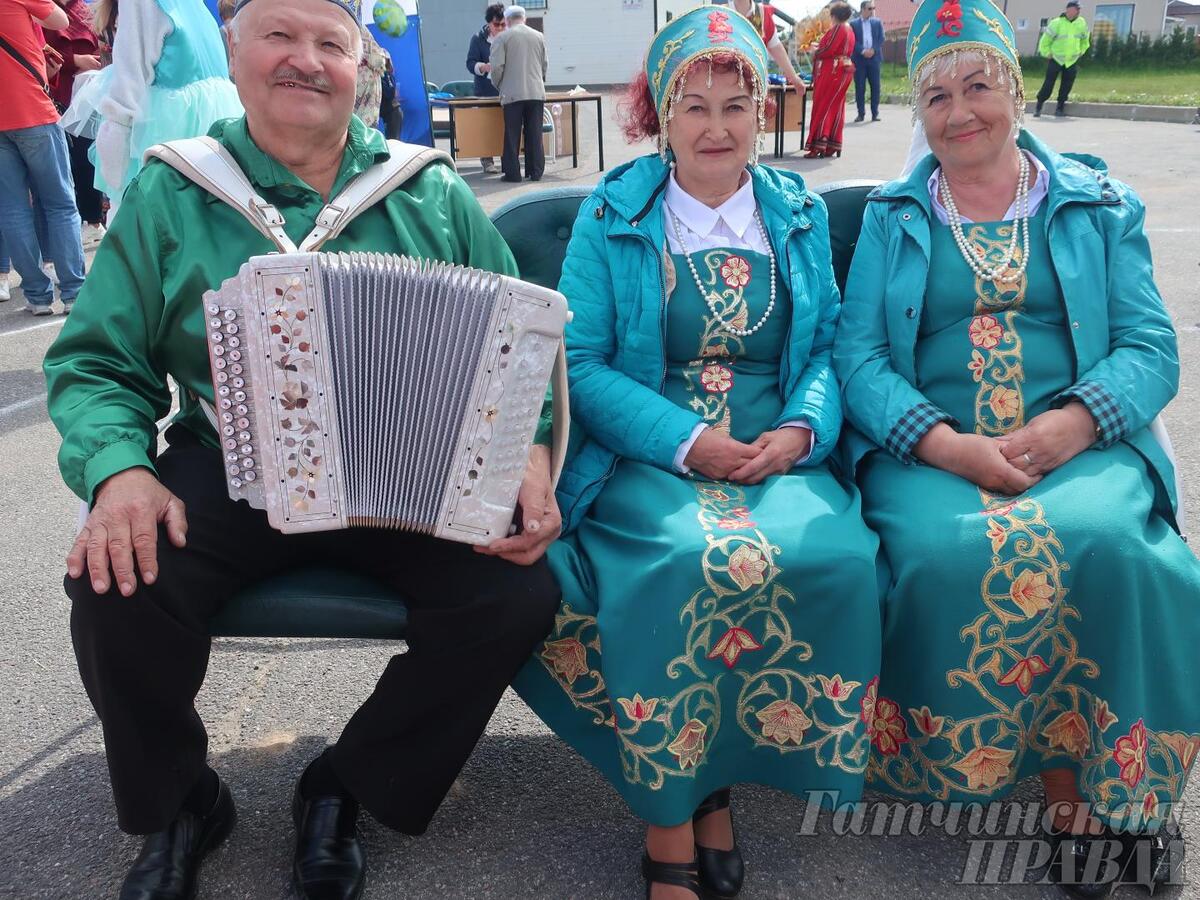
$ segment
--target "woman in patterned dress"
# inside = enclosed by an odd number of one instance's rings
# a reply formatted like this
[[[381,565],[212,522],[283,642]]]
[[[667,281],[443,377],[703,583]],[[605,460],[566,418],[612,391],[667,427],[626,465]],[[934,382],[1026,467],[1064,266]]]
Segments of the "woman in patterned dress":
[[[515,683],[520,694],[551,727],[598,768],[649,826],[643,868],[648,895],[655,897],[735,896],[744,876],[728,809],[730,784],[754,781],[791,791],[830,790],[843,802],[859,798],[868,751],[863,706],[878,667],[880,613],[875,540],[862,521],[856,492],[840,483],[824,464],[841,431],[841,398],[828,360],[839,307],[824,207],[797,175],[756,164],[766,108],[765,48],[749,22],[732,12],[704,6],[670,23],[652,42],[645,73],[632,86],[629,136],[658,136],[662,154],[642,157],[608,175],[580,210],[559,285],[575,312],[566,337],[573,413],[583,438],[559,485],[566,537],[551,548],[564,599],[554,628]]]
[[[1142,203],[1132,189],[1108,176],[1100,160],[1059,155],[1019,127],[1025,99],[1011,26],[990,0],[926,0],[911,29],[909,67],[917,115],[932,149],[905,179],[887,184],[870,196],[850,275],[834,355],[851,425],[846,441],[868,524],[879,534],[891,581],[885,606],[883,671],[873,699],[871,786],[913,799],[983,801],[1003,796],[1020,778],[1040,774],[1047,797],[1046,830],[1058,851],[1050,875],[1077,894],[1094,897],[1110,889],[1083,868],[1098,840],[1118,840],[1137,878],[1165,881],[1183,854],[1169,816],[1199,749],[1200,564],[1178,535],[1173,467],[1148,427],[1178,389],[1176,336],[1153,278]]]
[[[852,13],[849,4],[837,2],[830,5],[831,27],[820,40],[813,54],[814,64],[812,106],[805,158],[821,158],[841,155],[845,120],[845,97],[854,77],[855,67],[852,60],[855,44],[854,31],[848,23]]]

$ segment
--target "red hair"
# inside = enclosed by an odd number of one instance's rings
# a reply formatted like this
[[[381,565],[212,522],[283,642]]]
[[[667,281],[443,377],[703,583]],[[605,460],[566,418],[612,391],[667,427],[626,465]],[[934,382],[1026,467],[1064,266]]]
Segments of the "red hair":
[[[658,136],[662,128],[646,72],[642,69],[629,85],[619,107],[622,131],[629,142],[633,143]],[[741,72],[749,84],[754,78],[753,68],[740,56],[730,52],[724,52],[694,61],[680,77],[685,78],[699,66],[704,65],[711,59],[713,73]],[[769,121],[775,114],[775,101],[769,94],[766,99],[766,117]]]

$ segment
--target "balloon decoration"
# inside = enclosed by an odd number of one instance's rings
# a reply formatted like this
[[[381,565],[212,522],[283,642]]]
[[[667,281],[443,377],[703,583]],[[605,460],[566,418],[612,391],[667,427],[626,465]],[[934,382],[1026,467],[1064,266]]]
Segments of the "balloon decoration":
[[[408,26],[408,18],[399,0],[376,0],[373,12],[373,22],[381,31],[390,36],[398,38],[404,35]]]

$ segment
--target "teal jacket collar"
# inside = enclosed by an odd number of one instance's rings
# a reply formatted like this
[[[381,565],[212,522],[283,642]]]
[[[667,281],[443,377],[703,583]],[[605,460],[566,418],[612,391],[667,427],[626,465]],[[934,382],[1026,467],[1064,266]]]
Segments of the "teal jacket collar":
[[[670,172],[669,168],[657,155],[646,155],[616,168],[602,180],[600,190],[603,200],[619,217],[610,234],[640,234],[650,238],[658,247],[663,241],[661,216],[656,214],[661,208],[662,199]],[[778,170],[765,166],[755,166],[748,169],[754,185],[754,194],[769,234],[774,235],[791,230],[812,227],[807,211],[813,204],[801,176],[793,172]]]
[[[1023,128],[1017,140],[1018,146],[1029,151],[1045,165],[1050,174],[1049,201],[1048,211],[1051,217],[1064,205],[1071,203],[1100,204],[1116,204],[1121,202],[1121,195],[1108,178],[1107,165],[1097,157],[1081,154],[1059,154]],[[928,154],[914,169],[907,178],[889,182],[879,187],[868,196],[869,201],[894,201],[909,200],[915,203],[929,216],[930,206],[927,182],[938,164],[934,155]]]

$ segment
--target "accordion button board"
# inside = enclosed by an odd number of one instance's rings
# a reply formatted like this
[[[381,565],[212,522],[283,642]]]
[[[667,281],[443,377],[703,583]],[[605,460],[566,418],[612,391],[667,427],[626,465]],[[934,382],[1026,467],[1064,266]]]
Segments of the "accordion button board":
[[[229,495],[265,511],[272,526],[285,533],[364,527],[396,528],[472,544],[486,544],[508,534],[528,455],[567,318],[567,303],[560,293],[513,278],[454,265],[390,255],[355,253],[290,253],[253,257],[219,288],[204,295],[209,357]]]

